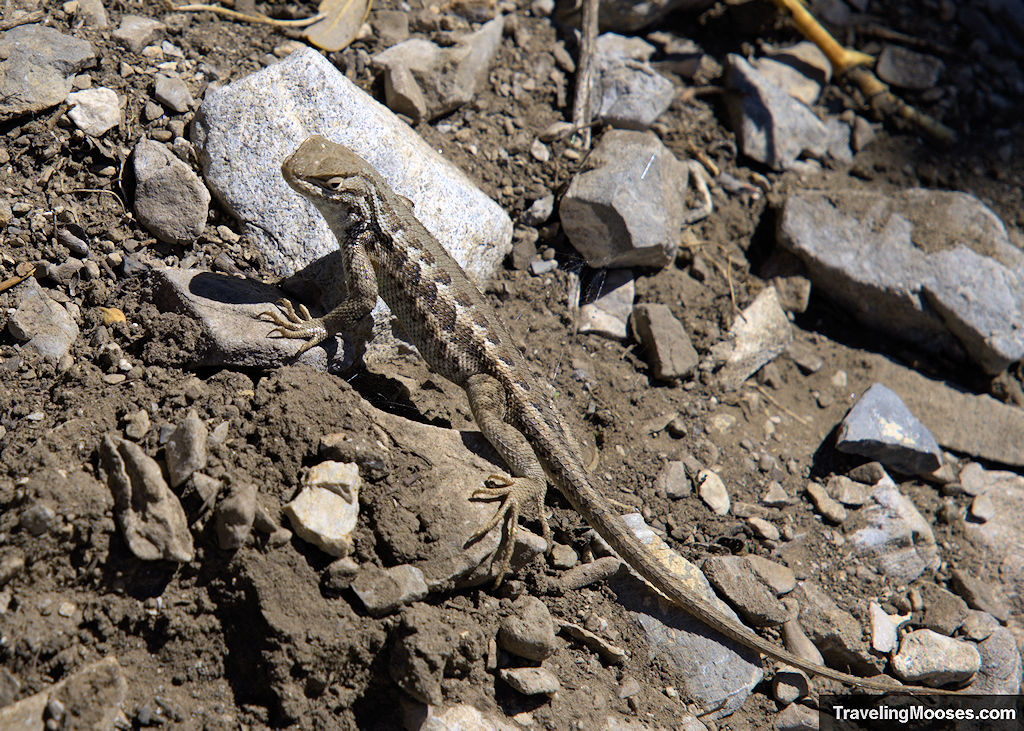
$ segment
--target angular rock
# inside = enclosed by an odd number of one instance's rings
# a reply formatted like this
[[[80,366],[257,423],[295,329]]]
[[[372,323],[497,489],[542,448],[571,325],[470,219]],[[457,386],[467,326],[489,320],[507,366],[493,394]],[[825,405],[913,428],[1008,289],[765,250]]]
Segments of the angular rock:
[[[730,509],[731,503],[727,489],[721,478],[713,471],[705,469],[697,474],[695,481],[699,495],[704,503],[717,515],[727,515]]]
[[[767,286],[755,298],[734,321],[728,333],[728,339],[714,348],[715,360],[726,361],[717,376],[725,389],[738,389],[746,379],[784,351],[793,338],[792,325],[780,305],[775,289]]]
[[[75,320],[65,308],[52,299],[35,280],[30,278],[20,286],[20,297],[17,310],[10,317],[7,323],[7,328],[15,339],[25,343],[25,347],[35,350],[44,358],[53,362],[59,361],[69,350],[79,334],[79,328]]]
[[[190,167],[181,161],[165,146],[155,141],[144,139],[137,144],[133,153],[133,167],[136,180],[135,203],[135,212],[140,222],[155,236],[163,242],[181,245],[190,245],[201,235],[205,227],[211,198],[210,193]]]
[[[217,508],[216,517],[216,530],[219,548],[227,550],[234,550],[244,545],[250,535],[255,519],[257,504],[256,488],[251,482],[232,482],[227,495]]]
[[[608,337],[622,339],[626,338],[628,318],[633,309],[635,296],[635,285],[633,272],[629,269],[613,269],[596,274],[594,285],[585,295],[587,301],[580,305],[577,316],[577,330],[581,333],[594,333]]]
[[[498,636],[498,644],[508,652],[528,660],[539,662],[551,656],[557,648],[554,621],[545,604],[535,597],[527,596],[516,602],[514,614],[504,619],[499,627]]]
[[[194,409],[189,411],[184,420],[178,425],[165,445],[165,457],[171,486],[176,487],[180,486],[195,472],[203,470],[207,463],[207,448],[208,430]]]
[[[1008,472],[987,472],[994,485],[985,492],[995,505],[995,516],[984,524],[964,519],[958,524],[963,535],[993,568],[994,575],[998,577],[1007,594],[1017,595],[1024,591],[1024,529],[1019,517],[1024,509],[1024,477]]]
[[[796,578],[793,571],[789,567],[755,554],[748,554],[743,557],[760,579],[765,583],[778,595],[788,594],[796,587]]]
[[[1011,700],[1019,695],[1024,674],[1020,650],[1012,630],[999,627],[976,646],[980,657],[980,667],[977,675],[967,690],[972,694],[1009,696]]]
[[[998,373],[1024,356],[1024,255],[1013,245],[1001,220],[978,199],[963,193],[908,188],[895,194],[851,189],[824,194],[803,191],[789,195],[778,220],[777,243],[801,258],[816,288],[851,312],[859,320],[929,351],[960,357],[965,352],[989,374]]]
[[[412,603],[426,597],[429,591],[422,571],[415,567],[407,564],[403,564],[386,569],[374,566],[367,566],[361,569],[351,584],[351,588],[371,616],[379,617],[393,612],[403,605]]]
[[[528,696],[545,694],[549,695],[559,692],[561,686],[556,675],[545,668],[528,668],[506,668],[499,671],[501,679],[517,692]]]
[[[127,14],[122,17],[120,25],[112,34],[114,38],[124,44],[134,53],[140,53],[144,47],[152,41],[158,32],[162,32],[165,27],[162,23],[148,17],[131,14]]]
[[[957,594],[961,596],[971,608],[989,613],[1004,624],[1009,619],[1010,611],[1006,598],[999,587],[983,581],[972,576],[962,569],[954,569],[951,578],[951,586]]]
[[[798,157],[805,153],[816,158],[824,157],[828,149],[829,135],[825,125],[811,110],[764,77],[739,55],[729,53],[726,83],[732,93],[726,94],[726,105],[732,128],[737,136],[741,151],[747,156],[776,170],[784,170],[792,167]]]
[[[702,566],[702,570],[714,588],[722,595],[726,597],[744,619],[755,626],[777,626],[782,624],[788,619],[788,612],[766,585],[760,581],[758,577],[744,557],[734,556],[714,556],[706,559]]]
[[[15,27],[0,33],[0,120],[40,111],[62,103],[71,91],[71,77],[94,63],[97,57],[94,47],[86,41],[63,34],[52,28],[37,24],[28,24]]]
[[[589,265],[595,268],[640,266],[661,267],[669,263],[678,244],[684,219],[684,200],[689,170],[650,132],[611,130],[603,134],[570,184],[559,205],[560,220],[567,236]]]
[[[753,67],[770,82],[804,104],[810,106],[817,102],[823,86],[828,83],[831,77],[831,66],[826,56],[815,44],[809,41],[803,41],[790,47],[777,50],[765,57],[756,59],[752,63]]]
[[[176,496],[171,492],[163,478],[160,466],[136,444],[111,435],[105,435],[100,451],[109,486],[115,502],[115,513],[121,526],[125,541],[132,553],[142,560],[170,560],[189,563],[194,557],[193,541],[184,512]]]
[[[951,683],[961,683],[969,680],[979,671],[981,662],[979,652],[973,644],[953,639],[927,629],[909,632],[901,639],[899,651],[892,657],[892,668],[897,677],[912,684],[939,686]]]
[[[863,639],[862,626],[851,613],[839,607],[833,599],[814,580],[801,581],[791,596],[798,604],[800,609],[798,626],[806,632],[816,648],[830,664],[851,667],[854,672],[872,674],[877,672],[876,662]]]
[[[369,322],[347,334],[341,334],[324,343],[325,347],[313,348],[296,357],[296,353],[303,344],[301,340],[269,336],[275,326],[261,317],[262,313],[273,308],[275,302],[286,295],[279,288],[256,281],[220,273],[199,270],[158,267],[154,271],[156,282],[154,300],[161,311],[179,313],[197,322],[187,338],[177,338],[172,363],[180,367],[200,367],[223,366],[246,368],[273,369],[287,364],[300,363],[320,370],[338,374],[347,372],[361,356],[363,350],[361,338],[370,336]]]
[[[656,119],[669,108],[675,96],[675,86],[647,62],[656,48],[637,38],[627,39],[611,32],[598,36],[594,56],[594,69],[590,99],[591,111],[593,118],[617,128],[640,130],[649,128]]]
[[[872,649],[879,653],[887,654],[895,649],[897,644],[897,631],[899,626],[910,619],[910,614],[903,617],[888,615],[877,602],[872,601],[869,605],[869,609],[871,624]]]
[[[920,625],[944,635],[953,635],[967,617],[968,611],[967,606],[963,599],[940,587],[929,582],[917,582],[910,588],[919,592],[924,606],[924,610],[920,619]]]
[[[906,89],[923,90],[935,87],[945,68],[943,62],[936,57],[920,53],[898,46],[886,45],[878,57],[875,70],[880,79],[891,85]]]
[[[504,18],[499,16],[485,24],[478,30],[460,39],[453,45],[442,48],[424,38],[413,38],[394,45],[373,57],[373,64],[384,71],[384,85],[387,104],[392,111],[404,114],[416,121],[429,121],[454,110],[470,101],[477,95],[479,87],[485,82],[502,39]]]
[[[682,461],[673,460],[665,463],[656,477],[654,483],[654,488],[657,494],[663,492],[669,499],[678,499],[687,496],[692,493],[692,486],[687,473],[685,465]]]
[[[126,675],[115,657],[109,656],[78,669],[59,682],[52,684],[35,694],[0,708],[0,728],[21,731],[47,731],[54,727],[50,711],[55,707],[63,710],[63,718],[59,728],[90,729],[112,729],[117,727],[122,716],[121,705],[127,696],[128,686]]]
[[[653,304],[641,304],[634,307],[630,321],[635,338],[644,346],[649,358],[649,362],[655,377],[660,380],[671,380],[685,377],[691,374],[697,366],[699,358],[681,323],[676,319],[667,305]]]
[[[73,106],[68,112],[68,116],[77,127],[90,136],[98,137],[119,124],[123,120],[117,93],[111,89],[103,87],[95,87],[68,94],[67,102]]]
[[[840,451],[864,456],[876,460],[892,470],[906,474],[928,474],[939,468],[942,462],[941,452],[935,439],[927,429],[907,408],[894,392],[880,383],[874,383],[857,401],[844,418],[838,430],[836,448]]]
[[[888,576],[895,580],[908,583],[919,577],[926,569],[936,569],[940,563],[935,538],[929,523],[916,508],[911,500],[904,495],[889,477],[875,485],[870,494],[871,502],[856,512],[858,528],[849,536],[859,555],[871,556],[875,564]]]
[[[299,537],[335,557],[343,557],[350,554],[353,546],[352,535],[357,523],[359,512],[358,492],[361,482],[357,465],[350,463],[322,462],[311,469],[299,494],[283,508],[290,521],[292,528]]]
[[[166,74],[156,74],[154,81],[154,97],[161,103],[173,111],[180,114],[187,113],[196,103],[183,79],[177,76],[170,76]]]

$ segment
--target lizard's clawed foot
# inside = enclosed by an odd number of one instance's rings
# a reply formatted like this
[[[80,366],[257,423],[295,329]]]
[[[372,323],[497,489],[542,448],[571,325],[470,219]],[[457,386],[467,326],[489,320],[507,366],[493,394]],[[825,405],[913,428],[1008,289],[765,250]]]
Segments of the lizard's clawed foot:
[[[306,341],[297,352],[296,356],[300,355],[325,340],[328,334],[320,318],[314,318],[306,307],[300,303],[297,311],[289,300],[282,299],[275,302],[279,310],[266,310],[260,313],[260,319],[276,325],[267,336],[273,336],[277,335],[285,338],[300,339]]]
[[[480,539],[500,523],[504,525],[503,534],[496,553],[499,564],[495,579],[495,587],[499,587],[509,569],[515,545],[515,536],[522,504],[531,502],[535,503],[538,518],[547,547],[546,551],[550,551],[552,546],[550,529],[543,511],[543,502],[547,483],[530,478],[515,478],[504,475],[490,475],[484,485],[473,492],[470,499],[479,500],[501,500],[500,505],[490,520],[467,540],[467,545]]]

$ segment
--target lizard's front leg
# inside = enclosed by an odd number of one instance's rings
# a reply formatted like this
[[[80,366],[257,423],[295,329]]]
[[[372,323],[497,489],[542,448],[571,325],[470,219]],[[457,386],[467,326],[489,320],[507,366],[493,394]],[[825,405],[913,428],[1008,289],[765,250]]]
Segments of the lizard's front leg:
[[[276,302],[280,310],[267,310],[260,313],[260,317],[277,325],[269,334],[306,341],[295,355],[300,355],[335,334],[349,331],[373,309],[378,293],[376,276],[367,249],[369,231],[363,231],[345,242],[340,242],[342,253],[347,297],[332,310],[320,318],[313,318],[307,308],[300,303],[298,312],[287,299]]]
[[[547,481],[546,476],[536,454],[524,435],[507,421],[507,401],[503,387],[497,380],[487,374],[475,374],[468,379],[465,387],[473,416],[483,435],[505,461],[513,477],[501,475],[490,476],[485,486],[475,491],[472,497],[477,499],[500,500],[500,505],[491,520],[471,537],[467,543],[476,541],[500,523],[504,523],[503,537],[498,549],[499,566],[495,581],[496,586],[500,584],[509,568],[515,543],[514,538],[522,505],[531,503],[535,505],[543,536],[549,547],[551,543],[550,530],[543,512]]]

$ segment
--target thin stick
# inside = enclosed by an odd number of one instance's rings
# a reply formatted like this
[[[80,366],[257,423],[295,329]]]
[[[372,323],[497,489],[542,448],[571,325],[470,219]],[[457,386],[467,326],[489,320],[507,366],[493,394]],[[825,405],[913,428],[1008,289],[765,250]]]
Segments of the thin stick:
[[[36,267],[32,266],[25,274],[15,276],[2,281],[0,281],[0,292],[3,292],[19,284],[32,276],[36,272]]]
[[[594,67],[593,60],[598,30],[599,6],[600,0],[583,0],[583,9],[581,21],[580,53],[578,62],[573,110],[573,127],[578,130],[583,149],[589,149],[591,140],[591,118],[590,99]]]
[[[168,3],[169,7],[174,11],[191,12],[209,11],[236,20],[279,27],[292,28],[303,28],[311,25],[327,17],[325,13],[319,13],[308,18],[293,20],[284,20],[272,18],[261,14],[257,15],[252,15],[217,6],[205,4],[191,4],[178,6]]]

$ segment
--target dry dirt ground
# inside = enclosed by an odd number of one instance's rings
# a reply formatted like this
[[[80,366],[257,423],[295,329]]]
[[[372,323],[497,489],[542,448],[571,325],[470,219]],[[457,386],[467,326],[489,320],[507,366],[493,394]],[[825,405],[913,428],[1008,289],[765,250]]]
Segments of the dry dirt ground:
[[[5,556],[24,555],[26,567],[8,583],[0,616],[3,702],[29,694],[93,659],[113,653],[125,669],[130,685],[124,709],[132,724],[190,728],[398,728],[402,694],[387,675],[389,641],[410,617],[368,618],[349,594],[334,595],[322,586],[329,558],[297,539],[276,549],[256,542],[232,553],[218,550],[210,527],[196,536],[197,558],[186,565],[142,562],[128,551],[113,518],[111,495],[98,475],[101,436],[124,429],[124,416],[144,408],[153,424],[139,443],[152,457],[161,455],[161,431],[193,408],[210,427],[228,422],[229,440],[211,448],[209,475],[255,482],[265,504],[276,510],[293,496],[323,434],[342,432],[372,440],[375,428],[356,406],[360,398],[410,419],[472,429],[465,397],[410,357],[379,373],[357,372],[346,380],[292,366],[272,372],[184,371],[173,364],[173,327],[160,326],[147,279],[104,264],[108,253],[141,254],[213,268],[225,256],[246,276],[265,275],[244,242],[224,242],[215,227],[235,225],[214,203],[205,235],[189,251],[157,243],[107,191],[131,194],[120,173],[135,142],[189,113],[146,122],[139,114],[152,92],[149,74],[120,75],[121,61],[146,65],[102,32],[79,26],[54,3],[43,7],[53,27],[89,40],[102,52],[91,81],[126,96],[125,122],[98,142],[76,133],[61,108],[3,123],[0,182],[9,203],[25,202],[35,211],[65,210],[64,222],[44,215],[42,226],[0,232],[0,279],[22,262],[59,262],[67,256],[53,228],[74,221],[101,264],[100,277],[49,286],[80,305],[82,330],[66,370],[30,356],[6,330],[0,336],[0,545]],[[879,352],[976,392],[990,387],[974,370],[919,354],[862,329],[817,297],[797,322],[797,338],[824,359],[824,368],[809,377],[788,360],[779,360],[781,380],[770,393],[778,412],[810,415],[806,424],[785,417],[767,444],[748,398],[721,392],[699,379],[686,386],[656,384],[638,345],[572,333],[563,270],[575,270],[594,281],[556,231],[539,245],[554,247],[563,269],[548,278],[510,269],[496,274],[489,291],[531,360],[549,374],[586,443],[597,447],[614,499],[638,506],[685,556],[770,552],[738,517],[713,517],[696,496],[670,501],[651,487],[662,461],[691,453],[707,461],[714,451],[733,499],[757,504],[768,476],[740,444],[757,445],[774,457],[788,492],[798,494],[809,475],[841,470],[846,463],[823,445],[855,395],[871,384],[862,359],[865,351]],[[1004,95],[1006,106],[988,103],[1006,68],[973,44],[970,30],[940,19],[941,2],[869,2],[876,25],[907,34],[942,54],[956,101],[912,98],[961,133],[953,147],[931,147],[909,132],[890,129],[857,155],[851,171],[825,171],[817,181],[798,181],[738,159],[715,92],[677,101],[659,121],[661,138],[681,156],[698,150],[739,178],[752,169],[767,176],[772,192],[758,200],[716,193],[715,214],[691,228],[675,264],[638,278],[637,301],[669,303],[703,355],[763,285],[756,272],[770,249],[775,208],[788,186],[840,184],[849,174],[883,191],[916,184],[972,192],[1013,226],[1023,226],[1022,185],[1022,140],[1021,98]],[[602,585],[543,598],[557,618],[606,617],[631,655],[623,669],[600,664],[589,651],[567,643],[555,662],[564,689],[555,699],[523,699],[485,668],[486,646],[516,595],[535,591],[555,570],[539,560],[504,585],[430,597],[407,612],[460,648],[443,688],[447,699],[532,714],[538,728],[588,728],[609,712],[671,727],[681,706],[662,691],[674,682],[668,669],[648,661],[642,638]],[[515,217],[535,199],[567,184],[577,164],[556,152],[546,164],[528,155],[533,136],[566,114],[548,78],[519,100],[494,94],[494,86],[514,74],[528,74],[566,31],[522,5],[518,9],[526,43],[505,42],[481,97],[455,113],[478,149],[506,147],[515,163],[503,168],[428,123],[417,130]],[[166,21],[166,37],[192,58],[205,60],[229,80],[255,70],[287,37],[272,29],[235,23],[209,13],[169,15],[159,3],[117,0],[106,7],[114,27],[125,12]],[[715,57],[798,39],[767,2],[719,3],[703,14],[672,16],[658,28],[693,38]],[[876,575],[846,572],[841,549],[804,499],[784,518],[795,532],[809,531],[819,580],[840,604],[860,612],[864,598],[899,593]],[[383,479],[370,484],[356,541],[356,560],[388,565],[395,557],[379,554],[372,526],[392,500],[400,503],[417,455],[393,451]],[[364,60],[382,47],[372,37],[330,57],[364,88],[380,97],[381,87]],[[945,558],[984,579],[997,581],[977,554],[944,524],[933,521]],[[767,692],[757,692],[721,728],[769,728],[778,709]],[[556,494],[548,500],[557,541],[585,549],[585,525]],[[460,10],[412,1],[413,32],[428,35]],[[107,383],[100,350],[115,342],[133,366],[122,383]],[[686,434],[640,434],[640,424],[674,411],[681,413]],[[904,488],[931,520],[941,503],[935,488],[915,483]],[[53,519],[39,536],[24,528],[24,511],[51,507]],[[302,17],[314,9],[277,2],[262,8],[275,17]],[[724,436],[706,427],[711,413],[732,413],[737,424]],[[878,42],[870,29],[850,30],[844,40],[869,52]],[[625,675],[639,679],[642,691],[627,702],[616,695]],[[128,322],[103,326],[99,306],[122,309]],[[853,101],[834,87],[825,100],[837,109]],[[849,375],[848,387],[838,393],[829,380],[840,369]],[[13,289],[0,296],[1,314],[17,302]],[[709,263],[700,282],[691,263],[697,256]],[[405,392],[407,378],[433,386]],[[398,9],[400,4],[385,0],[376,9]]]

